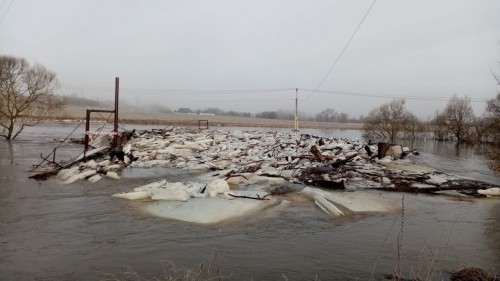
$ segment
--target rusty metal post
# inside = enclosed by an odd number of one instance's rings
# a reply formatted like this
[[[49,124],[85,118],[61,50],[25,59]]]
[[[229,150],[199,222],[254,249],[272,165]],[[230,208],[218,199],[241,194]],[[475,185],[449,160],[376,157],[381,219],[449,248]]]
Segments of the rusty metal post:
[[[118,104],[119,98],[119,77],[116,77],[115,80],[115,99],[114,118],[114,131],[113,148],[116,148],[118,145],[118,120],[119,102]]]
[[[88,133],[90,129],[90,116],[91,110],[87,109],[86,112],[86,119],[85,136],[85,141],[84,156],[89,147],[89,137]]]

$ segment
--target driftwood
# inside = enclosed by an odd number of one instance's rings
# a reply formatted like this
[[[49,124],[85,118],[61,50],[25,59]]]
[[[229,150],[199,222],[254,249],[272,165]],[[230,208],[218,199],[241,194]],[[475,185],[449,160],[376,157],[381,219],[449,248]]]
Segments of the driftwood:
[[[323,162],[325,161],[325,157],[324,157],[316,146],[317,145],[313,145],[310,149],[310,151],[314,156],[317,161]]]
[[[372,156],[373,152],[371,150],[369,146],[371,145],[371,139],[370,139],[367,145],[364,146],[365,151],[367,152],[368,156]]]
[[[333,163],[331,163],[331,165],[333,168],[337,168],[341,166],[346,164],[355,158],[358,154],[356,153],[351,155],[350,155],[345,158],[347,159],[342,160],[338,160]]]
[[[260,197],[257,193],[255,197],[242,195],[233,195],[235,194],[228,193],[229,196],[236,198],[255,199],[253,200],[270,200],[266,197],[270,195],[272,194],[267,194],[262,197]]]
[[[258,170],[259,170],[261,166],[263,161],[262,160],[258,162],[257,163],[244,166],[244,167],[241,172],[242,173],[254,173]]]
[[[41,180],[46,180],[50,177],[56,175],[60,170],[73,166],[73,165],[82,161],[87,161],[101,156],[106,153],[108,153],[109,147],[100,147],[102,148],[95,149],[88,151],[85,155],[83,154],[71,161],[66,162],[68,163],[61,164],[49,171],[44,172],[33,175],[29,177],[30,179]]]
[[[30,179],[41,180],[46,180],[52,176],[56,176],[60,169],[54,169],[54,170],[46,172],[44,172],[33,175],[29,177]]]
[[[305,170],[305,172],[307,175],[324,174],[335,172],[337,171],[337,168],[329,166],[322,166],[318,167],[311,167]]]
[[[326,166],[311,167],[303,171],[299,176],[299,180],[305,184],[318,186],[330,189],[345,189],[345,178],[351,177],[350,176],[349,172],[344,169],[341,169],[342,167],[354,159],[358,154],[354,153],[355,154],[350,155],[344,159],[338,159],[332,163]]]
[[[286,177],[278,174],[265,173],[261,173],[260,176],[268,177],[273,178],[282,178],[286,180],[290,179]]]
[[[248,179],[245,175],[238,173],[236,173],[232,171],[233,172],[228,173],[225,178],[225,180],[226,180],[233,177],[238,177],[240,176],[246,179],[247,181]]]
[[[403,179],[403,177],[395,178],[389,178],[394,185],[395,186],[376,188],[387,191],[406,192],[417,193],[437,193],[443,191],[456,191],[463,194],[471,196],[484,197],[485,195],[478,194],[476,190],[487,189],[495,187],[495,185],[479,181],[466,179],[452,179],[448,180],[445,184],[438,185],[434,185],[412,179],[411,177],[407,179]],[[413,186],[414,183],[419,184],[423,184],[430,185],[427,187],[420,188],[417,186]]]

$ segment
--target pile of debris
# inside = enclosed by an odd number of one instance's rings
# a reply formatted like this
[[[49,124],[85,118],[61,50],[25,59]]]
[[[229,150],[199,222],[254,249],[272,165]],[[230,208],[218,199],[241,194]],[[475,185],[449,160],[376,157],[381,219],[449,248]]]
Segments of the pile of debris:
[[[100,174],[119,179],[119,172],[126,167],[150,167],[157,166],[175,168],[207,173],[207,177],[224,179],[231,185],[249,185],[266,180],[272,182],[277,186],[287,183],[299,183],[331,189],[353,190],[369,188],[393,191],[458,194],[473,196],[499,195],[500,191],[498,187],[479,181],[461,178],[425,167],[413,164],[410,158],[419,153],[397,145],[382,143],[372,144],[357,140],[318,137],[305,134],[299,135],[281,132],[247,131],[222,131],[212,130],[190,131],[180,128],[170,128],[161,130],[135,131],[131,139],[121,149],[113,150],[104,157],[97,153],[95,158],[87,156],[86,162],[76,162],[74,166],[59,170],[59,177],[67,183],[85,179],[94,182],[100,179]]]

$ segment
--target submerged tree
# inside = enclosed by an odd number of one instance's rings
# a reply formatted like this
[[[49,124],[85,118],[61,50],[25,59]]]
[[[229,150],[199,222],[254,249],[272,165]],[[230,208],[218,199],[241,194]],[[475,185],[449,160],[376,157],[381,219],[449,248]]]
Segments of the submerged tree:
[[[57,84],[56,74],[43,66],[38,64],[32,66],[23,58],[18,58],[11,56],[6,56],[0,55],[0,127],[3,129],[0,135],[9,140],[16,138],[26,126],[33,126],[40,123],[53,116],[60,111],[63,105],[62,100],[54,96],[52,92],[56,88]]]
[[[406,121],[403,125],[403,129],[404,137],[407,139],[415,140],[416,139],[420,139],[425,137],[428,131],[427,125],[422,122],[413,114],[409,112],[408,111]]]
[[[496,98],[492,99],[487,102],[487,106],[486,110],[487,114],[489,131],[489,135],[490,139],[493,144],[493,148],[490,154],[490,158],[491,160],[490,165],[490,169],[497,174],[500,174],[500,93],[498,93]],[[496,81],[500,86],[500,78],[496,75],[494,75]]]
[[[393,143],[400,133],[402,133],[406,125],[412,116],[405,107],[405,99],[396,99],[391,102],[384,104],[370,112],[368,116],[366,117],[363,125],[364,135],[368,137],[374,137],[382,139],[387,139]]]
[[[443,113],[445,125],[448,131],[455,136],[458,142],[465,140],[468,138],[470,132],[469,131],[473,124],[475,120],[474,114],[472,108],[470,104],[470,98],[467,97],[463,98],[458,98],[455,94],[450,100],[445,108]]]
[[[434,134],[435,140],[443,141],[447,139],[448,137],[448,132],[446,127],[446,123],[445,116],[441,113],[438,110],[435,114],[435,116],[431,122],[431,127]]]

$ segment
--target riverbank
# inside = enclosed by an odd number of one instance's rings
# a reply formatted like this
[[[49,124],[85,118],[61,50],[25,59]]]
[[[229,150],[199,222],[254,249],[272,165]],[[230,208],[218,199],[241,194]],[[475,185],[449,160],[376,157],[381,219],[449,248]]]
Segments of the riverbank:
[[[169,113],[150,110],[142,110],[140,111],[124,108],[119,111],[119,118],[121,123],[147,125],[162,125],[198,127],[200,120],[207,121],[210,128],[223,126],[234,127],[257,127],[280,128],[294,128],[294,120],[288,120],[270,119],[236,116],[201,115],[195,114]],[[362,123],[319,122],[311,121],[301,121],[299,115],[299,128],[326,129],[339,129],[362,130]],[[63,115],[60,120],[67,122],[77,121],[85,119],[86,111],[85,107],[66,106]],[[93,120],[105,120],[96,114],[91,116]]]

